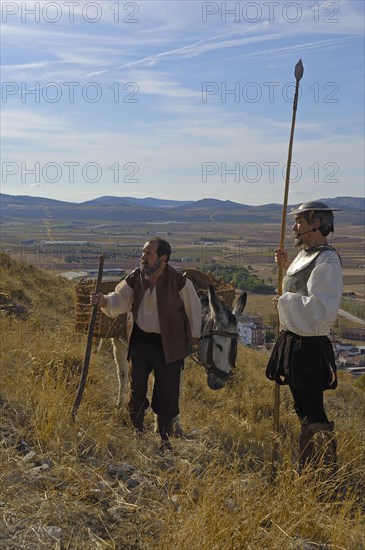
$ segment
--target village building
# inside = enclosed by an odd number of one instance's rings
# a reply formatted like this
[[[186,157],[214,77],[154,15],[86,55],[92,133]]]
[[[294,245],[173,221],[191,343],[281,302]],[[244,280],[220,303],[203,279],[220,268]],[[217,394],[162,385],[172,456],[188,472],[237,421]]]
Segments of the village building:
[[[248,346],[262,346],[265,342],[265,330],[262,324],[262,318],[257,315],[244,315],[239,318],[237,329],[238,327],[239,341]]]
[[[354,340],[365,340],[365,328],[350,328],[346,327],[341,330],[341,337]]]

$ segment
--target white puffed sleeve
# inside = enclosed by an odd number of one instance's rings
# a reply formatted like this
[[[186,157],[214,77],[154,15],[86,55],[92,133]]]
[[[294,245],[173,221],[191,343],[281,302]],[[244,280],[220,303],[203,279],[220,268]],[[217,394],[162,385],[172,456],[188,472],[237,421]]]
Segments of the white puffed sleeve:
[[[200,300],[196,292],[193,284],[190,279],[187,278],[184,287],[180,290],[179,294],[184,304],[185,311],[189,321],[192,338],[200,338],[201,333],[202,313],[202,309]]]
[[[110,293],[106,296],[107,302],[107,306],[100,309],[109,317],[116,317],[121,314],[129,311],[132,309],[133,299],[133,289],[123,280],[116,286],[115,291]]]
[[[315,261],[315,266],[308,280],[307,285],[308,296],[303,296],[302,294],[290,292],[286,292],[278,299],[278,309],[282,329],[290,331],[303,336],[320,336],[330,334],[330,329],[336,318],[341,299],[343,286],[342,279],[342,270],[340,260],[337,254],[332,251],[326,251],[319,254]]]

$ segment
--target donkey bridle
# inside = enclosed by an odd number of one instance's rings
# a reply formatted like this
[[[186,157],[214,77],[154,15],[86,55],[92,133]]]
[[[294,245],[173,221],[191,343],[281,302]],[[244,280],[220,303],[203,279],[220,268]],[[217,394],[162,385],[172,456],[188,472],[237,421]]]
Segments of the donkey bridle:
[[[237,332],[231,332],[217,329],[215,330],[211,328],[209,332],[205,333],[201,336],[201,340],[209,339],[208,345],[207,356],[207,364],[203,366],[205,367],[208,373],[213,373],[219,378],[224,381],[228,380],[232,376],[232,372],[226,372],[216,366],[213,359],[213,354],[214,336],[220,336],[232,339],[231,340],[230,355],[230,361],[231,369],[235,368],[235,363],[237,351],[237,341],[239,336]]]

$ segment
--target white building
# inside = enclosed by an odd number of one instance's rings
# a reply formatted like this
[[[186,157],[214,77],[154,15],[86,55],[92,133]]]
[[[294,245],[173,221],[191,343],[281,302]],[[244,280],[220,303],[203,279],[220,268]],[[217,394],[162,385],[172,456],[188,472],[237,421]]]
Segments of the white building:
[[[260,317],[256,315],[248,316],[250,315],[243,315],[239,320],[237,325],[239,337],[239,341],[243,343],[248,346],[258,346],[264,344],[265,336],[265,332],[262,326],[262,322]]]

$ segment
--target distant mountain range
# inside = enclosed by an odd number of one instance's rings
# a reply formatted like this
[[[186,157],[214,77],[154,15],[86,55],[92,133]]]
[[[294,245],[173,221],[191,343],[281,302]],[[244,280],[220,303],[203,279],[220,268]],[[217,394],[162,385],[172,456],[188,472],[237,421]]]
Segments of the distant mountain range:
[[[279,223],[281,218],[282,205],[273,203],[254,206],[210,198],[206,198],[196,201],[183,201],[159,199],[150,197],[146,198],[104,196],[81,203],[75,203],[39,197],[0,194],[0,213],[2,222],[14,222],[27,219],[28,220],[44,219],[46,217],[61,221],[100,221],[121,222],[125,221],[198,222],[208,221],[225,222],[229,221],[235,222]],[[313,199],[323,201],[331,207],[341,209],[341,212],[336,212],[336,222],[357,225],[365,225],[365,197],[342,197]],[[300,203],[288,206],[289,211]]]

